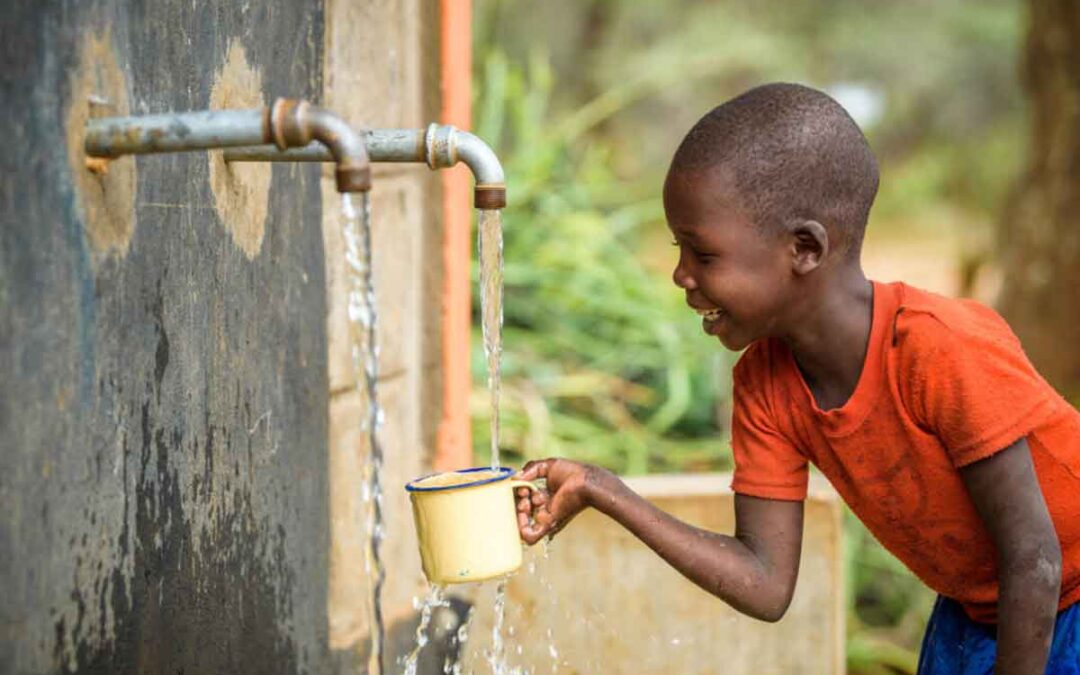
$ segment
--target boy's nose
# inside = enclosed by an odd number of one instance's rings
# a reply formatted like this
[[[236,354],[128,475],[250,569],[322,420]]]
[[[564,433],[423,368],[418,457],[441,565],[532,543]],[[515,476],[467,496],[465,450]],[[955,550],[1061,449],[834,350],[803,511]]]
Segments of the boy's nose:
[[[672,278],[675,285],[680,288],[686,290],[695,290],[697,287],[692,275],[687,272],[682,264],[680,263],[674,269]]]

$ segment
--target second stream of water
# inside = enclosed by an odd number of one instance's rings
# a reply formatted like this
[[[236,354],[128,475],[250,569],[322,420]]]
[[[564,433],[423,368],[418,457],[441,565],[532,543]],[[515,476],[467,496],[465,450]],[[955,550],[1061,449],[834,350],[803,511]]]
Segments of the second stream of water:
[[[497,210],[480,210],[478,221],[478,253],[480,265],[481,322],[484,351],[486,359],[491,406],[490,437],[491,467],[496,468],[500,467],[499,448],[499,401],[500,395],[503,311],[503,244],[501,212]]]
[[[491,403],[490,418],[490,442],[491,468],[500,468],[499,445],[500,424],[499,405],[501,382],[502,328],[503,320],[503,244],[501,212],[497,210],[480,210],[478,220],[478,252],[480,271],[481,318],[482,336],[488,374],[488,385]],[[502,637],[502,630],[505,614],[506,580],[501,580],[497,587],[495,601],[495,618],[492,635],[493,646],[487,656],[493,675],[503,675],[506,671],[506,663]]]
[[[482,339],[487,369],[487,381],[490,398],[490,464],[492,468],[500,468],[499,442],[500,434],[500,400],[503,306],[503,236],[500,210],[480,210],[478,216],[477,239],[478,252]],[[493,675],[507,675],[518,670],[508,668],[503,632],[504,626],[507,582],[504,578],[498,582],[495,590],[491,645],[483,655]],[[433,586],[428,595],[419,605],[421,615],[414,649],[403,662],[406,675],[415,675],[420,651],[428,641],[427,631],[433,609],[445,602],[441,589]],[[457,663],[444,663],[444,673],[452,674],[461,673],[461,654],[467,639],[470,620],[465,620],[455,636],[459,652]]]
[[[369,196],[364,194],[359,212],[347,193],[342,200],[343,229],[348,287],[348,314],[350,325],[352,355],[358,390],[367,405],[361,424],[369,454],[362,487],[362,497],[366,510],[367,545],[365,555],[365,572],[371,580],[368,608],[372,634],[367,673],[379,675],[384,672],[383,658],[385,633],[381,597],[386,574],[381,555],[381,544],[384,537],[382,484],[380,479],[383,461],[380,432],[384,417],[378,398],[379,354],[370,208]],[[480,273],[481,323],[490,397],[490,439],[491,467],[499,468],[499,409],[503,311],[503,241],[500,211],[481,209],[478,220],[478,253]],[[442,587],[432,585],[426,597],[416,602],[420,617],[414,648],[400,662],[406,675],[416,675],[419,654],[427,642],[432,613],[436,608],[449,606]],[[483,654],[494,675],[521,672],[507,667],[503,633],[506,596],[506,580],[500,580],[495,590],[491,648]],[[462,622],[455,636],[459,652],[464,648],[471,619]],[[461,673],[460,655],[457,663],[444,663],[444,673]]]

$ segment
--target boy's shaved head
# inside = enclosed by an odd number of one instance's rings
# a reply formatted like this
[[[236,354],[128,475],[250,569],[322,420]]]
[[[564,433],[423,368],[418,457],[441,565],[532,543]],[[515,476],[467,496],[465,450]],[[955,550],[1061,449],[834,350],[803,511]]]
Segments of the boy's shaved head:
[[[840,104],[822,92],[798,84],[774,83],[754,88],[710,111],[690,130],[675,153],[669,173],[719,170],[729,180],[746,215],[765,231],[778,231],[793,219],[817,221],[839,236],[838,248],[854,255],[859,252],[868,215],[878,188],[879,175],[876,160],[862,132]]]

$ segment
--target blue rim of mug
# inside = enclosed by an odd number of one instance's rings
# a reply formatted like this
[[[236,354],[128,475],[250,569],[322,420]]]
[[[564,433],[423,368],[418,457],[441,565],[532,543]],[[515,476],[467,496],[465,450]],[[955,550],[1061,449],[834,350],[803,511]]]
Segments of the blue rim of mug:
[[[501,467],[494,469],[489,466],[484,466],[430,474],[410,481],[404,488],[409,492],[432,492],[478,486],[503,480],[512,476],[515,472],[511,467]],[[421,487],[416,484],[435,476],[448,473],[464,474],[484,471],[498,471],[499,475],[488,478],[466,483],[461,483],[450,485],[426,487]]]

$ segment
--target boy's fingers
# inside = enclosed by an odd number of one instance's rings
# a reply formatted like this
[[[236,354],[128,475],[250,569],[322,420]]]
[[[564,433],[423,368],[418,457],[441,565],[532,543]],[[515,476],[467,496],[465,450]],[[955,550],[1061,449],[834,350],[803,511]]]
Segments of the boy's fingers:
[[[533,493],[530,497],[532,503],[538,506],[542,506],[548,502],[548,495],[543,492],[538,491]]]
[[[539,509],[534,514],[534,519],[540,526],[549,526],[554,520],[551,512],[546,509]]]
[[[534,480],[540,477],[546,477],[548,472],[549,466],[553,460],[549,459],[533,460],[525,464],[520,473],[520,477],[524,480]]]
[[[531,546],[541,540],[547,533],[548,529],[546,526],[538,525],[526,525],[521,528],[522,539]]]
[[[539,460],[531,460],[524,465],[517,475],[517,478],[524,480],[531,480],[536,477],[532,475],[534,471],[535,466]]]

